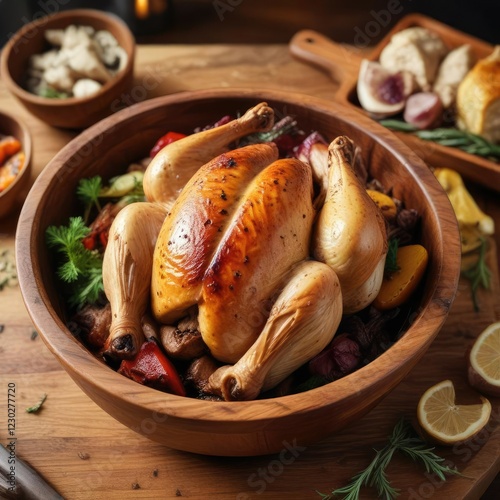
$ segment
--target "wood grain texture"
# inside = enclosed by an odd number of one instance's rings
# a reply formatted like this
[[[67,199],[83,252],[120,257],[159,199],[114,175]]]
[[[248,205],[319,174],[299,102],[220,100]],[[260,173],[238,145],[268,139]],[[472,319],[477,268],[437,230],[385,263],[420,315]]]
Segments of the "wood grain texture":
[[[290,51],[295,57],[325,70],[340,85],[334,99],[352,106],[363,114],[368,115],[361,107],[357,98],[356,87],[361,59],[377,60],[382,50],[389,42],[392,35],[406,28],[417,26],[426,28],[439,35],[450,49],[457,47],[463,44],[469,44],[476,59],[487,57],[493,51],[493,47],[488,43],[449,27],[439,22],[419,14],[410,14],[399,21],[369,53],[362,49],[338,43],[313,30],[304,30],[296,33],[290,42]],[[439,166],[449,166],[452,161],[453,168],[469,179],[490,188],[498,190],[500,185],[500,164],[481,157],[464,152],[457,148],[448,147],[429,141],[424,141],[411,134],[396,132],[397,136],[412,148],[426,162]]]
[[[314,490],[326,491],[342,485],[356,472],[367,465],[373,456],[372,448],[381,448],[392,426],[401,415],[413,416],[420,393],[434,382],[451,377],[465,389],[464,351],[485,325],[500,318],[498,278],[494,278],[491,292],[480,292],[480,313],[473,312],[467,282],[460,282],[458,296],[444,327],[426,354],[405,380],[374,410],[338,435],[311,446],[265,457],[245,458],[212,458],[178,452],[154,443],[116,422],[81,392],[39,338],[31,340],[33,326],[25,309],[18,288],[8,288],[0,293],[0,322],[6,326],[0,337],[2,361],[0,371],[1,387],[12,381],[18,386],[18,456],[32,465],[67,499],[177,498],[181,495],[192,498],[249,499],[318,498]],[[337,87],[326,75],[290,59],[284,46],[239,47],[239,56],[235,58],[233,46],[165,47],[139,47],[136,85],[151,84],[147,95],[157,95],[164,90],[240,85],[294,89],[325,97],[331,96]],[[495,416],[483,441],[457,450],[438,448],[439,452],[455,463],[464,475],[442,483],[424,473],[404,458],[397,457],[388,471],[394,484],[402,490],[402,498],[408,498],[415,492],[414,498],[478,498],[500,469],[499,418],[499,401],[494,401]],[[75,134],[54,129],[33,118],[12,99],[0,83],[0,105],[26,119],[33,135],[35,148],[33,177],[40,173],[46,164]],[[496,194],[476,185],[468,184],[482,206],[500,225],[500,205]],[[0,248],[13,251],[16,218],[0,221]],[[36,402],[44,391],[49,395],[39,415],[25,413],[24,408]],[[496,272],[496,260],[493,250],[490,255],[490,263]],[[155,421],[145,421],[146,430],[154,428]],[[0,439],[7,440],[5,430],[0,430]],[[373,498],[372,492],[366,491],[366,498]],[[135,98],[145,95],[136,91]],[[6,411],[2,401],[0,409]]]

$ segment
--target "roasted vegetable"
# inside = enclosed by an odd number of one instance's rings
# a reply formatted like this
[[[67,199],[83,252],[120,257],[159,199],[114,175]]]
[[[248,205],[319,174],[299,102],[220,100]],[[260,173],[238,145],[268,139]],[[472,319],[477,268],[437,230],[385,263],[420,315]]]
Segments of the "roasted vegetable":
[[[367,192],[370,197],[375,203],[380,210],[385,219],[389,220],[393,220],[396,216],[398,211],[395,203],[393,199],[389,196],[379,191],[371,189],[367,189]]]
[[[438,168],[433,171],[439,182],[448,195],[458,221],[461,238],[462,249],[462,253],[466,253],[479,247],[484,236],[492,235],[495,231],[494,222],[492,218],[484,213],[478,206],[466,187],[460,175],[453,170],[446,168]]]
[[[143,343],[134,359],[122,361],[118,371],[122,374],[133,380],[142,384],[150,386],[159,390],[181,396],[186,396],[185,389],[179,376],[174,366],[168,359],[154,340],[150,340]]]
[[[373,306],[380,310],[385,310],[392,309],[401,305],[408,300],[419,284],[427,267],[428,257],[427,251],[423,246],[416,244],[399,247],[396,258],[397,270],[384,278],[378,294],[373,303]]]

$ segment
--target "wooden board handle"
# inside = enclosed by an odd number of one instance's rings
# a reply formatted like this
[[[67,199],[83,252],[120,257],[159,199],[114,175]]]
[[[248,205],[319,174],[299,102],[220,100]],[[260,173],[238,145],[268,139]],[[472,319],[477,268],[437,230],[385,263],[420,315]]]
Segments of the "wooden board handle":
[[[356,84],[360,63],[363,57],[352,48],[335,42],[323,35],[313,30],[301,30],[294,35],[289,43],[289,49],[291,54],[299,60],[315,65],[328,72],[334,80],[338,83],[339,87],[336,96],[337,101],[347,101],[349,94]]]

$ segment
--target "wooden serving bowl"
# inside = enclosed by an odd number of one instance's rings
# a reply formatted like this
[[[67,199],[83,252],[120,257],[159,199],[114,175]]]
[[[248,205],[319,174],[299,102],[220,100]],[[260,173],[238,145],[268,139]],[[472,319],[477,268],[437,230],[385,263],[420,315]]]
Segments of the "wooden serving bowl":
[[[22,169],[11,184],[4,190],[0,192],[0,219],[6,216],[13,211],[16,206],[21,202],[23,195],[27,194],[31,170],[31,159],[32,143],[31,136],[25,124],[11,115],[4,112],[0,112],[0,135],[12,135],[21,142],[22,150],[25,155],[25,163]]]
[[[57,127],[71,129],[83,129],[116,111],[122,95],[130,91],[133,81],[133,71],[135,55],[135,40],[127,25],[115,15],[91,9],[66,10],[64,11],[38,19],[25,25],[16,32],[4,47],[0,63],[2,78],[9,91],[34,115],[47,124]],[[127,66],[93,95],[83,98],[46,98],[31,93],[23,86],[30,56],[46,51],[49,47],[43,35],[46,29],[62,29],[72,24],[92,27],[98,30],[108,30],[128,54]]]
[[[456,220],[447,196],[425,164],[390,132],[347,107],[304,95],[234,89],[187,92],[146,101],[119,112],[83,132],[54,157],[38,178],[22,210],[17,233],[17,260],[20,285],[26,306],[37,329],[51,351],[83,391],[107,412],[122,423],[151,439],[175,449],[210,455],[245,456],[273,453],[283,449],[286,443],[306,444],[325,437],[365,414],[399,383],[424,354],[443,324],[456,293],[460,269],[460,244]],[[224,115],[243,112],[263,100],[273,106],[278,116],[293,114],[304,131],[319,130],[329,139],[345,133],[361,146],[365,160],[376,177],[387,186],[393,186],[395,196],[421,213],[421,240],[429,253],[429,262],[422,294],[418,296],[411,326],[395,344],[377,359],[352,374],[325,386],[301,394],[246,402],[213,402],[181,397],[160,392],[136,383],[117,373],[97,359],[77,341],[66,326],[67,317],[55,274],[53,258],[45,243],[45,231],[48,226],[66,224],[69,216],[80,214],[74,194],[79,179],[99,174],[105,178],[121,173],[131,161],[145,157],[157,138],[170,130],[189,133],[196,127],[214,122]]]

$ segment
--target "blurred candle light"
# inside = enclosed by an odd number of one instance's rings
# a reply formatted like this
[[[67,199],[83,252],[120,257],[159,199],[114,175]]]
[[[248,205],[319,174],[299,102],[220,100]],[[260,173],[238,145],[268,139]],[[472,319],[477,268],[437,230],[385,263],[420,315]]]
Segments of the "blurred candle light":
[[[150,16],[149,15],[150,11],[149,0],[135,0],[135,13],[138,19],[145,19]]]

